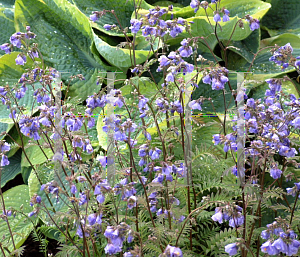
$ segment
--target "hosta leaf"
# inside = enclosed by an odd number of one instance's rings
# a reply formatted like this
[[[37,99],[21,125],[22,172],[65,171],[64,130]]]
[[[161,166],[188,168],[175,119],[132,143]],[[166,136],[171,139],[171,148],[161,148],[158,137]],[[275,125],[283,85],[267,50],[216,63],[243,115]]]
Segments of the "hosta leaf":
[[[260,19],[266,14],[271,7],[271,4],[258,0],[248,0],[246,4],[242,4],[240,1],[234,0],[222,0],[218,6],[219,9],[222,9],[222,6],[230,11],[230,17],[239,16],[237,17],[242,18],[247,14],[251,15],[253,18]],[[196,15],[199,16],[206,16],[204,8],[200,8],[197,13]],[[214,16],[213,11],[212,9],[208,8],[207,11],[208,16],[212,17]],[[215,10],[215,6],[216,5],[212,4],[213,9]]]
[[[79,9],[83,13],[88,17],[92,16],[92,11],[114,10],[117,17],[120,23],[123,28],[131,26],[130,21],[131,16],[134,11],[134,1],[136,6],[145,9],[154,8],[143,0],[136,0],[138,1],[130,0],[121,0],[117,1],[109,0],[103,1],[91,0],[85,1],[87,0],[71,0]],[[109,35],[125,36],[122,32],[111,31],[107,31],[102,27],[106,24],[114,24],[119,25],[118,21],[114,15],[110,13],[107,13],[99,19],[96,23],[91,21],[92,26]]]
[[[2,25],[2,27],[0,35],[0,45],[2,45],[4,43],[10,43],[9,40],[10,36],[15,32],[14,23],[14,9],[12,8],[4,8],[3,5],[0,5],[0,22]],[[5,54],[5,51],[1,50],[0,49],[0,54],[3,55]]]
[[[106,61],[120,69],[126,69],[134,65],[133,56],[133,51],[129,49],[119,48],[112,46],[111,46],[104,41],[95,34],[94,35],[95,45],[100,54],[106,59]],[[149,56],[150,58],[153,54],[152,50],[149,55],[149,51],[150,50],[135,50],[136,64],[140,64],[145,62]]]
[[[14,235],[13,237],[17,248],[21,246],[24,242],[31,232],[33,228],[33,224],[25,217],[28,213],[32,211],[32,206],[31,208],[29,204],[30,200],[28,186],[26,185],[20,185],[12,188],[7,191],[3,193],[5,204],[6,211],[12,208],[20,211],[20,207],[23,206],[22,210],[25,216],[17,212],[16,217],[12,216],[8,218],[11,229]],[[13,246],[7,224],[4,220],[0,219],[0,229],[1,243],[5,246],[10,250],[13,250]],[[32,217],[30,218],[34,220],[36,218]]]
[[[9,181],[13,179],[20,173],[21,173],[21,151],[18,151],[16,154],[9,158],[9,160],[10,164],[2,168],[1,184],[1,188],[2,187]]]
[[[30,25],[33,32],[37,35],[36,40],[43,56],[45,63],[55,68],[59,71],[64,72],[69,72],[69,74],[63,73],[62,77],[65,81],[68,76],[81,73],[85,77],[85,81],[74,80],[71,84],[69,96],[79,95],[84,99],[98,89],[96,82],[98,75],[105,76],[103,64],[98,56],[92,53],[90,48],[93,42],[93,37],[91,27],[88,18],[75,6],[65,0],[47,0],[43,1],[27,0],[16,0],[15,15],[16,27],[18,31],[23,31],[26,24]],[[99,70],[103,73],[98,74]]]
[[[297,0],[267,0],[272,6],[268,13],[264,17],[261,22],[262,26],[267,28],[268,31],[271,36],[274,36],[285,33],[291,33],[299,35],[300,31],[300,25],[299,27],[300,19],[300,2]]]
[[[238,54],[242,57],[246,59],[249,63],[251,63],[255,55],[259,49],[260,45],[260,30],[256,30],[250,34],[246,39],[239,41],[235,41],[231,42],[229,46],[233,46],[230,50]],[[228,41],[225,41],[225,45],[227,45]]]
[[[273,62],[269,61],[269,59],[272,55],[269,48],[261,51],[257,56],[250,71],[256,74],[262,74],[269,75],[269,77],[273,77],[277,76],[282,75],[295,70],[296,69],[291,66],[282,71],[280,66],[279,66]],[[280,47],[290,42],[293,49],[293,53],[291,54],[295,57],[300,56],[300,37],[295,35],[289,34],[284,34],[282,35],[262,40],[262,47],[273,46],[277,43]],[[247,71],[250,65],[249,63],[243,63],[237,61],[235,64],[238,71]]]

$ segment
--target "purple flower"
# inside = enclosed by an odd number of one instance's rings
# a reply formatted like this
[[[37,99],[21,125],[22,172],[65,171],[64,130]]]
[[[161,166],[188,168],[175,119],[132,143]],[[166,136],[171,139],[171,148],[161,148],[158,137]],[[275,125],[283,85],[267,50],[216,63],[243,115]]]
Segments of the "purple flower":
[[[291,123],[296,129],[300,129],[300,117],[296,117]]]
[[[287,244],[281,239],[283,238],[279,238],[273,242],[272,246],[278,250],[279,251],[283,253],[287,253],[288,247],[287,249]]]
[[[158,60],[160,64],[160,66],[166,66],[170,64],[170,60],[164,55],[161,55]]]
[[[270,170],[270,174],[273,179],[279,179],[281,176],[282,172],[283,171],[277,168],[273,168]]]
[[[222,222],[223,224],[223,216],[221,208],[218,208],[218,206],[215,210],[215,214],[211,217],[213,221],[218,222],[221,224]]]
[[[238,216],[230,218],[229,222],[229,226],[233,227],[233,228],[241,226],[244,222],[244,216],[238,214]]]
[[[235,165],[232,170],[232,174],[236,176],[238,176],[237,171],[237,167]]]
[[[150,150],[149,153],[149,155],[152,160],[159,159],[159,156],[161,152],[161,150],[157,148],[153,149],[155,150]]]
[[[212,90],[220,90],[224,89],[224,83],[221,82],[221,81],[214,78],[213,77],[212,84]]]
[[[253,32],[255,29],[259,29],[260,25],[260,21],[257,19],[253,19],[251,16],[247,15],[246,16],[246,20],[249,22],[250,28]]]
[[[281,146],[279,150],[279,154],[282,156],[290,157],[294,157],[295,155],[295,154],[299,153],[294,149],[296,148],[290,148],[286,146]]]
[[[220,134],[214,134],[213,136],[213,140],[211,141],[215,144],[213,145],[218,145],[221,141]]]
[[[131,208],[136,207],[137,199],[137,197],[135,196],[130,196],[128,200],[127,201],[128,205],[127,205],[129,209],[133,209]]]
[[[78,182],[82,183],[86,181],[87,179],[83,176],[78,176],[77,178]]]
[[[270,237],[270,233],[266,230],[265,230],[261,232],[261,238],[265,239],[269,239]]]
[[[71,185],[71,190],[70,190],[72,194],[76,194],[77,192],[77,190],[76,185],[72,184],[74,185]]]
[[[194,100],[189,103],[189,107],[193,110],[195,110],[196,109],[201,111],[202,109],[202,108],[199,101],[195,100]]]
[[[185,39],[184,38],[181,42],[181,45],[183,46],[179,47],[178,51],[180,52],[180,56],[183,57],[190,57],[188,56],[192,55],[193,51],[191,46],[188,46],[188,41]]]
[[[91,214],[88,216],[88,218],[89,225],[91,225],[91,226],[95,224],[96,222],[97,214],[95,213]]]
[[[167,245],[166,250],[165,248],[164,255],[165,253],[167,257],[183,257],[183,254],[180,248],[178,247]]]
[[[97,195],[96,199],[101,205],[105,200],[105,196],[103,194],[99,194],[100,195]]]
[[[174,82],[174,76],[171,72],[167,74],[166,79],[167,82]]]
[[[207,84],[211,84],[211,79],[210,75],[206,75],[203,79],[203,83]]]
[[[268,253],[270,255],[274,255],[279,254],[279,252],[276,247],[275,248],[269,240],[267,241],[261,245],[261,251],[264,253]]]
[[[19,54],[15,60],[17,65],[24,65],[26,62],[26,56],[24,55]]]
[[[0,150],[2,153],[6,152],[10,150],[10,145],[7,143],[5,142],[0,145]]]
[[[2,167],[8,165],[9,165],[10,162],[9,161],[7,156],[6,155],[2,155],[0,167],[1,165]]]
[[[5,51],[6,54],[10,54],[12,50],[12,48],[10,44],[9,43],[5,43],[1,45],[0,48],[1,50]]]
[[[226,9],[224,9],[224,13],[225,13],[223,16],[223,22],[226,22],[230,20],[229,15],[229,11]]]
[[[140,29],[142,25],[142,21],[140,21],[136,19],[132,19],[130,22],[132,26],[130,27],[128,28],[130,28],[132,33],[137,33]]]
[[[226,252],[231,256],[236,255],[238,250],[238,247],[236,243],[232,243],[225,246],[225,252]]]
[[[12,215],[12,211],[10,210],[8,210],[4,211],[3,209],[3,215],[10,216]]]
[[[198,0],[192,0],[190,4],[190,7],[196,10],[193,11],[196,13],[198,10],[200,5],[200,1]]]
[[[79,198],[80,196],[79,202],[79,206],[81,206],[85,204],[85,202],[86,204],[88,200],[86,195],[83,191],[83,193],[79,193]]]
[[[296,240],[292,240],[292,243],[288,245],[288,249],[286,253],[288,257],[289,256],[296,255],[298,252],[300,244],[300,242]]]
[[[15,45],[17,48],[21,48],[21,39],[22,35],[21,37],[21,32],[16,32],[18,33],[14,33],[10,38],[10,41],[14,47]]]
[[[111,30],[112,26],[113,25],[105,24],[103,27],[104,29],[108,31]]]
[[[94,14],[90,15],[90,21],[91,19],[94,23],[95,22],[100,18],[98,14],[98,12],[93,12],[95,11],[91,12]]]
[[[107,244],[105,248],[104,247],[105,253],[110,255],[115,254],[122,251],[122,249],[118,246],[113,245],[115,244]]]
[[[216,22],[220,22],[221,20],[220,14],[217,12],[214,16],[214,21]]]
[[[175,37],[179,34],[183,32],[184,27],[182,26],[174,25],[176,26],[171,27],[170,32],[169,31],[170,36],[174,38]]]

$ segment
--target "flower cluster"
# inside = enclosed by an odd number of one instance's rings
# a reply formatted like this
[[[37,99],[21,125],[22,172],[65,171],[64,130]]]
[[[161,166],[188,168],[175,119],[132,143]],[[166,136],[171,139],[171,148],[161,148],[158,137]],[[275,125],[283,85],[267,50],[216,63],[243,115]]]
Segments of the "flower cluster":
[[[39,118],[37,117],[33,118],[28,116],[29,115],[23,115],[20,120],[19,122],[20,130],[25,136],[32,138],[35,140],[39,140],[40,138],[38,131],[40,127]]]
[[[130,228],[130,226],[123,222],[122,221],[119,225],[115,226],[108,226],[104,232],[104,236],[108,239],[108,243],[104,249],[106,254],[111,254],[109,255],[115,254],[122,251],[123,243],[125,240],[126,235],[127,237],[127,242],[130,243],[132,242],[134,238],[132,234],[133,234],[133,232]]]
[[[289,61],[291,57],[293,50],[292,45],[291,47],[290,43],[287,43],[287,44],[281,47],[280,46],[278,50],[272,50],[272,55],[269,60],[272,61],[278,65],[280,65],[283,71],[284,70],[289,66]]]
[[[249,15],[246,15],[245,18],[249,23],[250,28],[253,32],[255,29],[259,29],[260,25],[260,21],[259,20],[254,18]]]
[[[292,256],[297,254],[300,246],[300,242],[296,239],[298,236],[294,231],[290,229],[288,224],[280,218],[278,218],[277,221],[267,225],[267,230],[261,231],[261,238],[269,240],[261,245],[261,251],[270,255],[277,255],[281,253],[285,254],[288,256]]]
[[[222,11],[223,15],[224,14],[222,19],[224,23],[225,22],[226,22],[230,20],[229,15],[230,12],[227,9],[223,8]],[[214,20],[216,22],[221,22],[221,17],[219,12],[217,11],[215,11]]]
[[[224,152],[228,152],[229,150],[230,149],[235,151],[236,153],[237,149],[239,149],[236,143],[237,137],[236,132],[232,132],[234,133],[227,134],[226,136],[218,134],[215,134],[214,133],[212,143],[213,141],[214,145],[223,144],[224,142],[224,149],[223,147]]]
[[[218,207],[215,209],[215,213],[212,217],[213,220],[219,222],[220,224],[223,223],[223,219],[224,221],[228,221],[229,219],[229,226],[233,227],[233,228],[241,226],[244,222],[244,217],[241,212],[242,212],[242,208],[241,207],[236,205],[233,207],[229,206],[231,205],[227,205],[223,207]]]
[[[218,67],[220,68],[212,69],[203,79],[203,83],[208,84],[209,84],[212,86],[212,90],[222,90],[225,88],[225,84],[229,81],[228,77],[228,73],[229,71],[224,67]]]
[[[22,44],[24,43],[26,39],[29,40],[34,38],[37,36],[32,32],[30,31],[30,27],[26,25],[26,33],[17,32],[13,34],[10,38],[10,45],[9,43],[5,43],[0,46],[1,50],[5,51],[6,54],[10,54],[14,46],[18,48],[21,48]],[[23,65],[26,63],[27,59],[25,54],[21,53],[20,53],[15,60],[17,65]],[[33,59],[39,57],[37,49],[35,45],[33,45],[33,47],[29,50],[27,54]]]
[[[188,42],[185,38],[181,43],[182,46],[178,49],[179,55],[178,53],[174,51],[170,52],[168,56],[163,55],[162,54],[158,60],[160,65],[159,66],[156,71],[159,72],[164,71],[162,70],[167,69],[169,71],[166,76],[166,85],[168,85],[168,82],[174,82],[176,74],[182,72],[184,76],[187,73],[192,73],[194,69],[194,65],[191,64],[183,60],[182,57],[188,57],[193,54],[191,46],[188,46]],[[164,82],[161,86],[165,86]]]

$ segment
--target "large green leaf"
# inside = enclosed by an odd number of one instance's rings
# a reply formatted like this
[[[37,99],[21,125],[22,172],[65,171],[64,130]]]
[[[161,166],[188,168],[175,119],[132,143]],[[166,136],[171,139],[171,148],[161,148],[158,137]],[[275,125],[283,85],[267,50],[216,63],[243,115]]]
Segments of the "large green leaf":
[[[14,9],[10,8],[4,8],[1,4],[0,13],[0,22],[2,26],[1,32],[0,35],[0,45],[4,43],[8,43],[9,41],[10,36],[15,32],[14,23]],[[1,52],[2,56],[5,52],[2,50],[0,50],[0,54]]]
[[[31,146],[29,146],[29,147],[25,149],[25,151],[32,165],[35,165],[43,163],[47,161],[47,159],[44,155],[42,151],[39,146],[35,145]],[[22,159],[21,166],[24,167],[29,167],[30,165],[30,164],[25,156],[24,152],[23,154],[22,152]],[[44,151],[48,158],[52,158],[53,156],[51,149],[42,147],[43,151]]]
[[[249,94],[248,92],[249,97],[256,99],[260,99],[258,98],[264,99],[265,97],[265,93],[267,89],[270,89],[268,84],[264,81],[268,78],[265,77],[267,76],[254,74],[253,75],[249,75],[247,76],[247,80],[245,84],[245,87],[249,89]],[[289,81],[286,81],[282,83],[282,89],[283,93],[287,95],[289,94],[293,94],[298,98],[300,97],[299,96],[298,92],[293,83]]]
[[[20,185],[14,187],[7,191],[3,193],[5,204],[6,211],[12,208],[20,211],[20,207],[23,206],[22,210],[25,216],[18,213],[14,216],[8,217],[9,223],[11,227],[12,233],[15,235],[13,236],[17,249],[21,246],[32,231],[33,227],[32,223],[25,217],[28,213],[32,211],[32,207],[29,206],[30,200],[28,186],[26,185]],[[4,220],[0,219],[0,231],[1,243],[10,250],[13,250],[13,246],[7,224]],[[33,216],[31,219],[35,219]]]
[[[69,74],[64,73],[61,77],[65,80],[69,76],[81,73],[85,77],[85,81],[74,80],[71,84],[69,96],[79,95],[80,97],[85,98],[90,95],[95,91],[99,90],[96,84],[97,76],[100,75],[104,76],[105,72],[103,66],[105,66],[97,55],[92,53],[90,48],[93,42],[93,36],[91,27],[88,18],[75,6],[65,0],[47,0],[43,1],[29,0],[16,0],[15,15],[16,27],[18,31],[24,30],[25,25],[30,25],[33,32],[37,34],[36,40],[43,55],[45,63],[53,67],[62,72],[69,72]],[[98,74],[99,70],[103,73]]]
[[[66,179],[62,169],[57,169],[59,170],[54,171],[53,165],[40,165],[36,170],[36,172],[32,171],[28,179],[29,196],[31,197],[35,194],[41,196],[42,201],[46,206],[50,213],[53,214],[53,209],[56,211],[68,210],[68,206],[64,203],[69,201],[66,196],[61,193],[59,199],[56,199],[55,195],[47,194],[52,204],[50,204],[45,191],[40,190],[41,186],[37,177],[36,174],[38,174],[40,181],[45,184],[45,183],[55,180],[62,189],[61,180],[64,184],[64,186],[70,193],[70,188],[69,183]],[[39,216],[44,222],[50,221],[48,216],[46,212],[41,212]],[[70,170],[67,170],[69,177],[71,174]],[[57,179],[57,176],[59,176],[60,180]]]
[[[222,6],[230,11],[230,17],[239,16],[237,17],[242,18],[247,14],[251,15],[253,18],[260,19],[266,14],[271,7],[271,5],[262,1],[258,0],[247,0],[246,4],[242,3],[238,0],[222,0],[218,6],[221,10]],[[197,13],[196,16],[206,16],[204,8],[200,8]],[[208,16],[212,17],[214,15],[212,9],[208,8],[207,10]],[[212,5],[212,6],[215,11],[215,5]]]
[[[247,22],[245,22],[244,29],[239,28],[238,25],[234,30],[235,25],[238,20],[238,17],[233,17],[227,22],[223,24],[222,25],[222,31],[218,25],[217,30],[217,34],[220,40],[229,40],[232,33],[233,33],[231,40],[235,41],[242,40],[248,37],[251,33],[252,32],[247,24]],[[207,20],[207,17],[203,16],[198,16],[187,19],[187,21],[192,21],[195,23],[191,24],[191,36],[196,37],[202,36],[205,37],[209,36],[212,33],[214,33],[215,24],[216,24],[213,19],[213,17],[209,17],[210,23],[212,24],[213,28],[213,30],[211,26]],[[190,37],[190,34],[186,32],[182,33],[177,37],[181,38],[185,38]]]
[[[270,10],[264,17],[261,22],[262,26],[267,28],[268,31],[271,36],[275,36],[284,33],[291,33],[299,35],[300,31],[300,1],[296,0],[267,0],[272,6]]]
[[[10,158],[9,159],[10,164],[4,167],[2,171],[1,182],[1,187],[2,187],[9,181],[13,179],[20,173],[21,173],[21,151],[18,152]]]
[[[254,32],[249,35],[246,39],[239,41],[234,41],[230,43],[230,50],[238,54],[242,57],[246,59],[249,63],[251,63],[255,55],[259,49],[260,45],[260,30],[255,30]],[[228,41],[225,41],[225,45],[227,45]]]
[[[269,38],[267,38],[261,41],[261,48],[268,46],[271,46],[276,44],[280,46],[282,46],[288,43],[290,43],[293,48],[293,50],[300,49],[300,36],[298,35],[293,34],[289,33],[284,33],[286,34],[283,34]],[[293,54],[294,56],[294,51]],[[296,55],[295,56],[296,58]]]
[[[120,23],[123,28],[129,27],[131,26],[130,21],[131,16],[134,11],[134,1],[138,7],[139,6],[144,9],[154,8],[143,0],[136,1],[132,0],[120,0],[116,1],[110,0],[103,1],[91,0],[71,0],[80,10],[83,13],[88,17],[92,16],[92,11],[114,10],[117,17]],[[91,21],[92,26],[107,34],[112,35],[125,36],[122,32],[111,31],[107,31],[102,27],[106,24],[114,24],[119,25],[118,21],[114,15],[110,13],[107,13],[99,19],[96,23]],[[130,35],[130,33],[127,34]]]
[[[133,56],[133,51],[128,49],[119,48],[112,46],[111,46],[104,41],[99,38],[95,33],[94,35],[95,45],[100,54],[111,64],[119,68],[120,69],[126,69],[133,66],[134,65]],[[140,64],[146,62],[147,58],[152,56],[153,52],[149,49],[149,50],[135,50],[136,64]],[[158,48],[156,47],[155,51]]]
[[[286,70],[282,71],[280,66],[276,65],[274,62],[270,62],[269,59],[272,55],[269,48],[261,51],[257,56],[253,64],[251,71],[257,74],[264,74],[270,76],[268,77],[273,77],[288,73],[295,70],[291,65]],[[279,36],[262,40],[262,47],[273,46],[277,44],[281,46],[285,45],[286,43],[290,43],[293,48],[293,53],[292,53],[294,57],[300,56],[300,37],[295,35],[289,34],[284,34]],[[247,71],[251,63],[247,63],[239,59],[240,60],[234,60],[233,62],[236,67],[236,70],[241,71]],[[229,68],[234,69],[233,66]]]

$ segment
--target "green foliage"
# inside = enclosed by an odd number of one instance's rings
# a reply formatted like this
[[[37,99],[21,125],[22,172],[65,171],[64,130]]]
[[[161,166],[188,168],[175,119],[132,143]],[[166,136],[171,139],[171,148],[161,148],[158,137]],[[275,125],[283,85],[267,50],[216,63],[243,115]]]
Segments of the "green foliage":
[[[299,26],[300,18],[300,2],[297,0],[267,0],[267,2],[271,4],[271,8],[269,12],[264,16],[262,20],[262,24],[268,31],[271,36],[280,35],[278,34],[288,33],[299,34],[300,30]]]
[[[69,96],[79,95],[84,99],[98,89],[96,82],[99,71],[101,76],[105,75],[104,65],[96,54],[92,52],[91,47],[93,40],[92,30],[88,18],[79,11],[76,7],[65,0],[61,1],[51,0],[42,2],[16,0],[15,18],[18,31],[24,31],[25,26],[30,24],[31,30],[39,36],[36,39],[46,64],[51,66],[62,72],[69,72],[69,74],[65,73],[61,76],[65,81],[68,76],[81,73],[85,77],[85,81],[75,80],[71,84]]]
[[[12,216],[8,218],[9,223],[12,231],[14,232],[13,237],[16,247],[17,248],[21,247],[24,242],[31,232],[33,228],[33,224],[27,219],[32,219],[34,222],[35,218],[34,217],[28,218],[27,214],[32,211],[32,207],[29,206],[30,197],[29,196],[29,190],[27,185],[20,185],[14,187],[3,193],[3,195],[5,202],[5,206],[6,210],[12,210],[13,214],[15,210],[20,211],[25,214],[23,215],[17,211],[15,217]],[[14,249],[11,238],[7,224],[3,219],[0,222],[1,239],[2,237],[1,242],[5,248],[6,248],[10,251]],[[3,207],[1,211],[2,214]]]
[[[5,184],[9,181],[13,179],[19,174],[21,173],[21,164],[20,166],[21,160],[21,152],[19,151],[18,153],[9,158],[10,164],[10,165],[4,167],[2,171],[1,180],[1,187],[5,186]]]

